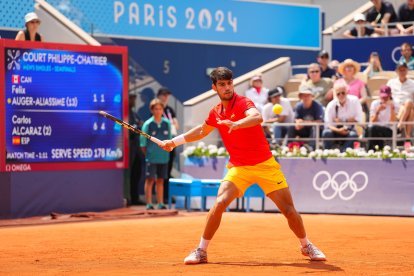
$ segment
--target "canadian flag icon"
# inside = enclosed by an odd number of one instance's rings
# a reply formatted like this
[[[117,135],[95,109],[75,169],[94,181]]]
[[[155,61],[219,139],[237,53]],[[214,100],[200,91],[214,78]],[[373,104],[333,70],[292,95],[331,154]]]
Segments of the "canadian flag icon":
[[[12,75],[12,83],[15,84],[19,84],[20,82],[20,76],[18,75]]]

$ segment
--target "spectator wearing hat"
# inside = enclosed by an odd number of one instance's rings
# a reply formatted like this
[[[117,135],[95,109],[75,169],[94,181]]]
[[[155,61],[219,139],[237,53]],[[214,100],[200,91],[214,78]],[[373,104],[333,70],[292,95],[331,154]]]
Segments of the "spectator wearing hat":
[[[130,166],[126,171],[126,188],[127,194],[126,192],[127,202],[131,205],[137,205],[141,203],[139,200],[139,186],[140,180],[142,176],[145,157],[140,147],[139,135],[134,132],[130,131],[129,133],[129,162]],[[136,107],[136,101],[137,95],[134,93],[130,93],[128,102],[129,106],[129,118],[128,123],[136,128],[141,129],[143,122],[138,115]]]
[[[406,42],[400,46],[400,50],[401,56],[398,62],[399,63],[405,63],[407,66],[409,70],[414,70],[414,58],[412,55],[412,46],[410,43]]]
[[[376,27],[378,23],[383,24],[381,25],[385,26],[390,23],[396,23],[398,20],[397,15],[393,6],[393,4],[388,1],[378,0],[371,0],[374,6],[370,9],[368,11],[366,15],[366,18],[368,22],[370,22],[373,27]],[[395,25],[388,26],[389,30],[391,28],[390,33],[394,33],[396,34],[398,30]],[[381,27],[383,33],[385,33],[385,28]],[[395,32],[393,31],[391,30],[395,30]]]
[[[297,103],[295,109],[295,126],[291,126],[289,129],[289,138],[312,138],[312,140],[306,141],[307,144],[314,149],[315,148],[316,128],[315,126],[304,126],[303,123],[318,123],[323,122],[324,113],[323,106],[319,103],[313,99],[313,93],[309,88],[303,87],[301,91],[299,91],[299,96],[300,102]]]
[[[402,3],[399,8],[398,13],[399,22],[396,26],[402,36],[403,35],[412,34],[413,32],[414,26],[413,28],[413,23],[403,24],[405,22],[413,22],[414,20],[414,0],[406,0],[406,3]]]
[[[397,120],[397,116],[398,104],[392,100],[391,88],[389,86],[383,85],[380,89],[379,99],[374,100],[371,104],[370,115],[371,113],[370,123],[376,123],[369,125],[366,131],[366,138],[377,138],[375,139],[368,139],[368,149],[375,149],[375,145],[378,145],[382,149],[384,145],[384,138],[392,138],[392,130],[390,122],[394,122]]]
[[[354,22],[355,26],[351,29],[344,32],[343,36],[347,38],[366,37],[372,36],[374,37],[380,35],[378,34],[383,34],[380,28],[375,28],[366,25],[366,20],[365,15],[361,13],[357,13],[354,17]]]
[[[250,85],[251,87],[246,91],[245,96],[252,100],[259,112],[262,113],[264,105],[267,103],[269,89],[263,86],[263,82],[262,77],[261,75],[257,75],[251,78]]]
[[[268,92],[268,103],[265,104],[263,108],[263,122],[266,124],[272,124],[273,133],[274,139],[273,143],[281,144],[284,138],[288,133],[289,126],[280,125],[277,123],[293,123],[294,113],[290,104],[289,100],[283,97],[284,92],[283,87],[279,86],[272,90]],[[279,114],[275,114],[272,109],[275,104],[280,104],[282,107],[282,112]]]
[[[378,52],[373,51],[375,52],[371,52],[368,60],[368,64],[366,68],[363,72],[363,74],[370,78],[374,76],[383,71],[381,60],[381,59],[378,53]]]
[[[317,61],[321,69],[321,77],[324,78],[331,78],[336,79],[336,71],[329,66],[329,54],[327,51],[323,50],[319,52],[317,59]]]
[[[365,118],[368,118],[368,108],[367,104],[368,96],[365,82],[355,77],[360,71],[360,64],[352,59],[346,59],[340,64],[338,68],[338,72],[342,75],[342,79],[337,80],[337,82],[344,82],[348,89],[347,94],[356,96],[359,100],[364,112],[366,116]]]
[[[408,67],[406,63],[398,63],[396,67],[397,77],[391,79],[387,82],[387,86],[391,87],[392,98],[399,106],[398,113],[397,111],[398,127],[400,130],[404,130],[406,139],[409,140],[411,136],[412,127],[412,123],[414,120],[414,81],[407,78],[408,71]]]
[[[157,98],[161,101],[164,106],[164,110],[163,115],[170,123],[171,127],[171,133],[172,137],[177,136],[179,128],[179,124],[174,109],[170,106],[168,104],[171,92],[167,87],[161,87],[157,93]],[[171,174],[176,154],[175,148],[169,153],[168,170],[168,177],[164,181],[164,200],[168,200],[169,184],[169,178],[172,178]]]
[[[304,90],[304,87],[311,90],[314,96],[314,99],[320,103],[325,106],[333,99],[332,93],[333,81],[329,78],[321,78],[321,69],[319,65],[315,63],[311,63],[308,68],[308,79],[302,82],[299,88],[299,92],[300,91]]]
[[[342,152],[347,148],[352,146],[354,141],[359,137],[356,131],[356,127],[358,123],[361,124],[363,116],[362,108],[357,97],[347,94],[348,88],[344,82],[336,82],[333,89],[334,93],[334,99],[326,106],[324,117],[325,127],[321,136],[324,138],[324,149],[331,149],[334,143],[333,138],[346,138],[347,140],[340,141]]]
[[[25,20],[25,30],[22,30],[17,33],[15,40],[30,41],[44,41],[43,36],[38,33],[38,30],[41,22],[39,18],[36,13],[32,12],[26,14],[24,18]]]

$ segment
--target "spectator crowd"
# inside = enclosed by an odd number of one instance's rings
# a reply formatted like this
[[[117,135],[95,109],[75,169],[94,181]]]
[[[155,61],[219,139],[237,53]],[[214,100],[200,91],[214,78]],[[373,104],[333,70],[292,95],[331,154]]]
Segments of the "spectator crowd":
[[[354,23],[354,28],[347,30],[341,35],[348,38],[372,36],[370,37],[393,35],[406,35],[413,34],[414,26],[413,28],[414,16],[414,0],[407,0],[399,6],[397,13],[392,3],[388,1],[378,0],[371,0],[373,6],[367,11],[366,15],[361,13],[355,14],[353,19]]]
[[[370,91],[367,85],[367,80],[383,73],[391,73],[383,71],[380,57],[377,52],[371,52],[365,70],[361,70],[361,64],[351,59],[346,59],[341,62],[335,61],[329,62],[329,52],[321,51],[316,58],[317,62],[308,65],[306,76],[299,86],[298,91],[291,94],[286,92],[281,85],[272,90],[266,89],[261,76],[254,76],[251,81],[251,88],[246,92],[246,96],[254,102],[263,116],[263,128],[271,144],[278,146],[292,144],[303,145],[315,150],[316,136],[321,137],[324,149],[340,148],[343,152],[349,147],[359,147],[362,140],[366,149],[372,149],[376,146],[383,147],[385,142],[393,137],[393,128],[400,141],[406,146],[411,146],[412,128],[414,121],[414,81],[408,77],[410,65],[414,63],[411,44],[406,42],[401,45],[400,58],[397,63],[392,77],[376,91]],[[276,104],[282,105],[283,111],[279,114],[272,113],[272,107]]]

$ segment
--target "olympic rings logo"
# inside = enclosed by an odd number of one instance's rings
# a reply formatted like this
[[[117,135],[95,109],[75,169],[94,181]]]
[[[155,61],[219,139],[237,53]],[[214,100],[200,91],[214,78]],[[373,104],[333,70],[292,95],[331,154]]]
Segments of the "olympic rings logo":
[[[398,46],[394,48],[391,54],[391,57],[394,63],[397,64],[399,62],[399,58],[397,57],[397,53],[400,53],[401,49],[401,48],[402,47]],[[412,50],[414,50],[414,47],[412,47]],[[401,57],[401,54],[400,55]]]
[[[319,191],[322,198],[326,200],[330,200],[334,198],[338,195],[341,199],[346,201],[350,200],[355,197],[356,193],[360,192],[366,188],[368,184],[368,175],[364,172],[360,171],[356,172],[350,177],[347,172],[343,171],[339,171],[335,173],[332,178],[330,173],[326,171],[320,171],[314,176],[313,181],[313,186],[315,190]],[[327,189],[334,191],[331,195],[327,194]],[[345,179],[340,183],[338,183],[338,179]],[[344,191],[351,189],[351,193]],[[325,179],[321,183],[321,179]],[[362,181],[356,181],[362,179]]]
[[[396,57],[396,55],[399,51],[400,53],[401,48],[402,47],[398,46],[394,48],[391,54],[391,57],[394,63],[397,64],[399,60],[400,59]]]

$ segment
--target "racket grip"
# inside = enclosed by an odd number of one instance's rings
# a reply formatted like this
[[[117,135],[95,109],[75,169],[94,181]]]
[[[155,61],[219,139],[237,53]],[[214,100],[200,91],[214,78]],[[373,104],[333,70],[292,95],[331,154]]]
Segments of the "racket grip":
[[[163,142],[160,140],[156,138],[151,136],[150,140],[155,143],[159,146],[162,147],[164,146],[164,142]]]

